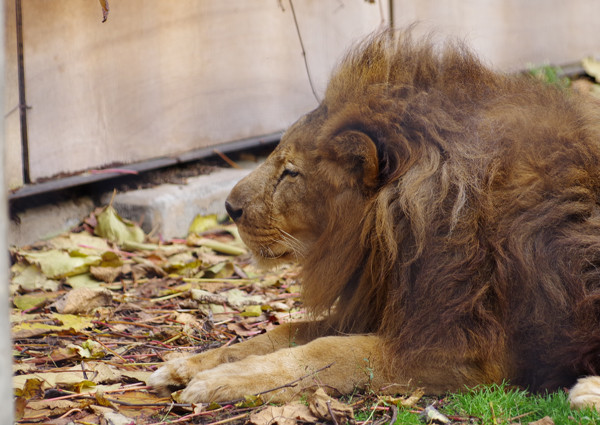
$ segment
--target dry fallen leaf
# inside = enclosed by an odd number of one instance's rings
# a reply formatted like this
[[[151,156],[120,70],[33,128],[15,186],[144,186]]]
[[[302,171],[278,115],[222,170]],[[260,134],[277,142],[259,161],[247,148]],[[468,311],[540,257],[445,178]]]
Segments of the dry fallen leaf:
[[[582,60],[582,65],[586,73],[590,76],[595,78],[596,82],[600,83],[600,61],[590,57],[589,57]]]
[[[78,233],[66,234],[13,252],[12,281],[12,301],[20,307],[11,313],[15,359],[14,366],[17,414],[30,422],[63,424],[68,423],[121,423],[145,425],[161,420],[167,423],[179,421],[190,413],[184,408],[171,408],[171,399],[160,398],[144,385],[157,364],[175,356],[183,356],[234,342],[272,328],[279,322],[302,318],[298,313],[301,306],[295,294],[286,293],[297,283],[297,274],[284,267],[279,271],[266,273],[249,264],[247,256],[232,257],[231,253],[242,253],[239,236],[232,225],[218,227],[195,239],[202,247],[194,246],[183,240],[165,241],[150,238],[141,242],[126,240],[117,248],[105,239],[91,234],[99,224],[96,215],[103,217],[99,209],[77,229]],[[247,414],[245,409],[259,409],[260,398],[249,398],[239,405],[205,408],[207,423]],[[301,413],[291,413],[292,423],[321,421],[304,406]],[[38,392],[27,390],[37,400],[47,397],[42,404],[29,405],[31,398],[23,396],[28,382],[40,384]],[[106,220],[127,231],[131,228],[113,212]],[[74,408],[66,413],[61,402],[65,396]],[[53,313],[51,307],[63,312],[82,311],[78,314]],[[64,299],[50,307],[50,302],[63,295]],[[102,405],[113,405],[110,411],[102,409]],[[289,406],[281,411],[288,416]],[[287,311],[285,316],[275,310]]]
[[[533,422],[529,422],[529,425],[554,425],[554,421],[548,416],[546,416],[541,419]]]
[[[18,254],[23,256],[29,263],[39,266],[43,274],[50,279],[59,279],[64,277],[71,276],[87,272],[90,266],[100,264],[101,260],[101,256],[72,256],[68,253],[62,250],[54,249],[37,252],[18,251]]]
[[[401,397],[383,396],[379,399],[389,404],[393,404],[407,408],[408,407],[412,407],[422,398],[425,393],[422,388],[416,388],[410,396],[406,397]]]
[[[342,424],[354,423],[354,415],[352,407],[328,396],[322,388],[318,388],[309,398],[309,408],[311,412],[318,417],[325,420],[333,420],[335,423]]]
[[[255,425],[296,425],[299,421],[303,423],[316,423],[320,419],[311,412],[308,406],[298,402],[294,402],[281,406],[269,406],[262,410],[251,415],[248,423]]]
[[[59,313],[68,314],[88,314],[98,307],[109,305],[112,301],[112,293],[108,289],[102,288],[90,288],[82,287],[71,290],[62,297],[56,301],[52,305]]]
[[[210,229],[218,226],[218,222],[217,215],[207,215],[206,216],[198,215],[194,218],[189,228],[188,234],[196,233],[194,234],[200,234]]]
[[[21,291],[26,291],[28,292],[37,290],[52,291],[57,291],[59,286],[58,281],[49,279],[42,273],[38,266],[34,265],[29,265],[19,272],[15,274],[12,280],[12,284],[18,287]]]
[[[126,242],[135,242],[140,243],[144,241],[145,235],[142,229],[137,225],[120,217],[114,208],[109,205],[102,210],[96,217],[98,223],[94,230],[96,235],[103,237],[110,241],[121,245]]]

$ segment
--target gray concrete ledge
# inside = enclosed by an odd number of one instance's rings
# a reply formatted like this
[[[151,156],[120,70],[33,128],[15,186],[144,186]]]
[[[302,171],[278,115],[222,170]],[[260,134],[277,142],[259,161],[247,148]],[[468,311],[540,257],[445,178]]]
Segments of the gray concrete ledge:
[[[187,184],[165,184],[151,188],[135,190],[117,194],[112,204],[122,217],[142,223],[142,228],[148,233],[152,231],[166,240],[185,237],[194,217],[199,214],[225,214],[224,202],[226,197],[235,184],[254,169],[259,163],[243,164],[251,169],[220,169],[210,174],[187,178]],[[93,201],[92,194],[71,200],[57,202],[27,209],[18,214],[18,220],[10,220],[8,240],[11,246],[23,246],[64,233],[78,224],[98,206],[107,205],[112,197],[112,192],[101,195],[98,203]]]
[[[225,214],[224,202],[227,195],[236,183],[252,171],[247,169],[223,169],[210,174],[186,179],[188,184],[182,185],[165,184],[156,187],[117,194],[113,202],[114,207],[120,215],[133,221],[140,222],[145,232],[158,234],[165,240],[176,238],[185,237],[192,221],[197,214]],[[102,204],[108,204],[112,195],[106,194],[102,199]]]

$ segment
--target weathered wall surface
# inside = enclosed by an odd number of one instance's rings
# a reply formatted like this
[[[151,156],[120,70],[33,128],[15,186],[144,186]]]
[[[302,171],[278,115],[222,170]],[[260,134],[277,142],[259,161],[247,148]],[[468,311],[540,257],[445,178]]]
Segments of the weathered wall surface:
[[[179,154],[227,142],[279,132],[317,104],[310,87],[289,2],[285,0],[177,0],[124,0],[110,2],[111,10],[107,23],[101,23],[100,2],[76,0],[27,0],[22,2],[26,100],[30,174],[32,182],[116,164],[130,163]],[[390,4],[394,26],[399,27],[418,21],[417,31],[435,30],[442,37],[453,34],[465,40],[493,67],[509,71],[523,68],[529,63],[568,63],[589,55],[600,55],[599,0],[531,0],[526,2],[517,0],[383,0],[373,3],[357,0],[297,0],[294,4],[311,74],[318,94],[322,92],[334,64],[352,43],[389,21]],[[5,130],[6,176],[10,188],[22,186],[21,135],[18,104],[15,5],[13,0],[5,2],[6,24]]]
[[[112,2],[108,21],[102,24],[99,2],[75,0],[27,0],[22,3],[26,94],[30,167],[32,181],[118,163],[127,163],[176,154],[203,147],[280,131],[317,104],[308,82],[300,46],[289,3],[272,0],[231,0],[226,2],[207,0],[181,0],[170,2],[155,0],[131,0]],[[311,71],[318,90],[322,89],[335,61],[352,41],[376,29],[382,18],[380,6],[365,2],[304,0],[294,4]],[[7,105],[7,132],[10,155],[18,165],[20,138],[16,91],[16,54],[10,65]],[[7,26],[7,49],[15,48],[14,23]],[[20,183],[20,169],[7,169],[12,187]],[[11,3],[6,13],[13,22],[14,7]]]
[[[600,56],[600,2],[596,0],[573,0],[569,1],[555,0],[443,0],[392,0],[393,18],[395,26],[402,26],[419,21],[418,29],[422,31],[434,30],[439,34],[456,36],[466,41],[488,63],[497,69],[508,71],[524,69],[528,64],[551,64],[562,65],[577,61],[587,56]]]

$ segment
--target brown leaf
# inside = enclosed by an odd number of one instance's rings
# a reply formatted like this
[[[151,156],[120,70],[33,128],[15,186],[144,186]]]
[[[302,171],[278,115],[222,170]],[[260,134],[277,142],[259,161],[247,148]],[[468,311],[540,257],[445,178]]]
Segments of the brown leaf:
[[[134,265],[131,270],[134,281],[136,281],[142,278],[149,277],[147,278],[156,277],[165,277],[167,274],[163,269],[151,263],[150,261],[146,263],[142,263]]]
[[[298,402],[294,402],[281,406],[269,406],[265,409],[262,410],[251,415],[248,423],[256,425],[296,425],[298,421],[309,423],[315,423],[320,419],[313,414],[312,414],[308,406]]]
[[[537,421],[531,422],[529,422],[529,425],[554,425],[554,421],[548,416],[546,416],[541,419]]]
[[[104,288],[88,288],[82,287],[70,291],[54,303],[52,305],[59,313],[70,314],[82,314],[91,313],[95,308],[108,305],[112,302],[112,292]]]
[[[309,399],[309,408],[312,413],[322,419],[327,420],[334,420],[335,423],[341,424],[354,423],[354,416],[352,407],[344,404],[328,396],[322,388],[319,388]]]
[[[16,388],[15,392],[18,396],[22,396],[28,400],[34,398],[43,398],[44,393],[43,388],[44,381],[36,378],[30,378],[32,379],[27,379],[22,389]]]
[[[399,406],[406,407],[412,407],[422,398],[424,394],[424,390],[421,388],[416,388],[410,396],[406,397],[396,397],[386,396],[380,397],[381,400],[387,403],[391,404],[395,404]]]
[[[61,415],[73,409],[83,407],[83,402],[78,402],[67,400],[37,400],[33,401],[28,401],[26,406],[24,415],[22,419],[25,420],[31,420],[44,417]]]
[[[104,282],[111,283],[120,275],[122,271],[122,267],[112,267],[92,266],[90,268],[90,272],[93,277]]]

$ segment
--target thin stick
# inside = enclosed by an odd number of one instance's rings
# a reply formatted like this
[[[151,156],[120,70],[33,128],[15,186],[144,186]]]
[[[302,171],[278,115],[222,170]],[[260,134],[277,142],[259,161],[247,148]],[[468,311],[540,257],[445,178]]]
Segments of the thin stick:
[[[398,409],[396,405],[394,404],[391,405],[392,412],[392,416],[390,422],[389,420],[389,425],[393,425],[396,421],[398,414]]]
[[[320,103],[320,100],[315,90],[307,60],[306,52],[304,46],[302,37],[300,32],[298,23],[295,11],[292,0],[289,0],[291,10],[295,26],[298,36],[301,48],[301,51],[303,58],[308,79],[312,92],[314,96],[318,103]]]
[[[228,164],[232,167],[237,169],[241,169],[241,167],[227,156],[223,153],[216,149],[213,149],[213,152],[216,154]]]
[[[247,416],[249,414],[245,413],[243,414],[242,414],[232,417],[219,421],[208,424],[206,425],[219,425],[231,422],[242,418]]]
[[[326,403],[328,411],[335,425],[339,425],[339,424],[331,408],[331,402],[328,400],[327,399]]]

